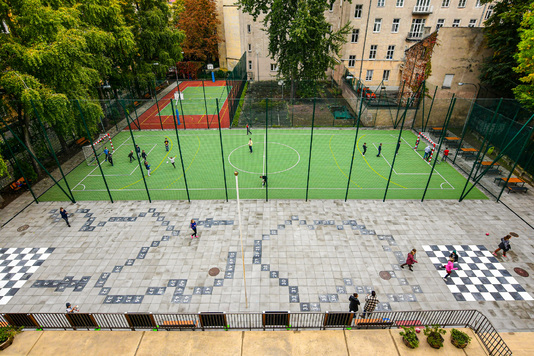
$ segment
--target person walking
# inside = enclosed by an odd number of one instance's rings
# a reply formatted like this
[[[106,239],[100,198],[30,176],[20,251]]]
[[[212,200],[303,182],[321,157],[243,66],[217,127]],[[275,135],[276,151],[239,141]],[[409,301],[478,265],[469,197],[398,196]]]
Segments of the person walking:
[[[152,176],[151,175],[151,167],[149,163],[145,160],[144,163],[146,169],[148,174],[148,177]]]
[[[147,153],[146,155],[145,150],[142,150],[141,157],[144,158],[142,159],[146,161],[147,157]]]
[[[396,155],[398,154],[401,144],[401,143],[400,139],[399,142],[397,144],[395,154]]]
[[[431,151],[432,150],[430,146],[428,145],[427,145],[424,151],[424,155],[423,158],[425,161],[428,157],[429,158]]]
[[[364,157],[367,149],[366,143],[364,143],[362,147],[363,148],[363,152],[362,154]]]
[[[450,152],[448,148],[446,148],[443,152],[442,161],[446,161],[448,158],[449,152]]]
[[[253,144],[252,139],[249,139],[248,145],[249,147],[250,153],[253,153],[253,147],[252,149]]]
[[[132,163],[133,159],[133,151],[132,149],[128,156],[129,160],[130,158],[130,163]]]
[[[175,157],[169,157],[169,159],[173,167],[176,168],[175,165],[175,159],[176,155]]]
[[[106,146],[103,151],[103,152],[105,155],[105,161],[109,160],[108,159],[109,153],[109,151]]]
[[[246,126],[247,132],[247,137],[249,134],[252,135],[252,133],[250,129],[248,122]]]
[[[501,250],[503,250],[503,254],[502,252],[503,257],[506,257],[506,252],[510,250],[511,248],[509,239],[510,240],[512,236],[512,235],[509,234],[502,238],[501,237],[501,241],[498,246],[498,247],[493,253],[494,256],[497,256],[497,252]]]
[[[108,155],[108,162],[113,166],[112,152],[111,154],[111,151]]]
[[[262,179],[262,187],[267,186],[267,177],[266,175],[262,175],[261,174],[260,179]]]
[[[167,138],[165,138],[165,143],[164,141],[166,151],[168,152],[169,150],[169,142]]]
[[[454,268],[454,260],[453,258],[449,258],[449,260],[445,268],[447,273],[442,279],[446,281],[449,276],[450,276],[452,271],[454,270],[458,270],[458,268]]]
[[[403,269],[404,269],[404,266],[408,265],[409,269],[409,270],[413,272],[412,265],[419,262],[416,260],[415,259],[416,249],[411,249],[413,250],[409,252],[407,256],[406,262],[403,264],[399,266]]]
[[[380,143],[378,147],[378,152],[377,157],[380,157],[382,148],[382,143]]]
[[[453,250],[449,256],[449,259],[453,258],[453,263],[457,263],[459,258],[459,257],[456,250]],[[442,269],[446,268],[446,264],[441,266]]]
[[[367,315],[365,314],[373,312],[376,308],[376,307],[379,302],[378,298],[376,296],[376,292],[372,290],[371,294],[368,294],[365,299],[366,302],[364,308],[364,312],[362,315],[363,319]]]
[[[141,151],[139,146],[137,144],[136,146],[136,152],[138,156],[139,156],[139,155]]]
[[[191,238],[196,237],[198,238],[197,233],[197,224],[194,219],[192,219],[190,225],[191,230],[192,228],[193,234],[191,234]]]
[[[61,216],[65,221],[68,226],[68,227],[72,227],[71,226],[68,220],[68,212],[62,207],[60,207],[60,214]]]
[[[349,305],[349,311],[352,312],[357,312],[360,304],[360,302],[358,299],[358,295],[359,294],[355,293],[349,297],[350,304]]]

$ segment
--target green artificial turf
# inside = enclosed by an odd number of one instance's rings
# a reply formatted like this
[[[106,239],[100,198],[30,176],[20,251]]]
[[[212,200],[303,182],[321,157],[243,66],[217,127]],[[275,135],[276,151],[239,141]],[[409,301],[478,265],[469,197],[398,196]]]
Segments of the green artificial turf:
[[[229,199],[236,199],[236,182],[234,171],[239,172],[239,192],[242,199],[265,199],[267,193],[269,199],[305,199],[308,184],[308,199],[344,199],[346,191],[354,142],[355,129],[315,129],[310,161],[310,147],[311,129],[269,129],[266,136],[265,130],[253,129],[253,136],[247,136],[245,129],[228,129],[221,131],[225,159],[221,156],[221,145],[218,130],[180,130],[179,134],[185,177],[182,168],[175,130],[134,132],[135,142],[148,153],[148,160],[152,169],[151,177],[147,177],[144,165],[136,160],[130,164],[127,155],[133,148],[130,132],[124,130],[112,139],[115,149],[113,167],[107,161],[101,164],[108,186],[114,200],[148,200],[145,182],[152,200],[187,200],[186,179],[190,199],[226,199],[225,180]],[[386,199],[421,199],[428,182],[428,188],[425,199],[458,199],[466,182],[465,178],[447,163],[438,164],[429,183],[430,165],[421,158],[425,145],[421,144],[417,152],[413,148],[417,138],[411,131],[402,132],[402,142],[398,156],[394,156],[399,130],[370,130],[360,129],[353,165],[348,194],[348,199],[383,199],[393,160],[395,160]],[[88,166],[83,163],[67,175],[67,180],[76,200],[109,200],[109,196],[98,166]],[[55,185],[39,199],[47,201],[68,200],[59,188]],[[487,199],[476,187],[466,198],[470,199]],[[262,188],[260,176],[267,171],[269,189]],[[249,152],[247,143],[249,137],[253,138],[253,153]],[[383,142],[382,156],[377,158],[377,146]],[[170,152],[165,151],[164,141],[167,137],[170,143]],[[365,141],[368,147],[367,154],[362,157],[362,146]],[[169,163],[169,156],[176,156],[175,168]],[[309,183],[307,179],[309,162],[310,167]],[[223,160],[226,179],[223,174]],[[63,180],[60,184],[66,189]]]
[[[220,111],[226,99],[228,90],[232,87],[221,86],[213,87],[207,86],[203,89],[202,87],[186,87],[182,92],[185,100],[173,100],[174,110],[178,109],[181,115],[206,115],[204,114],[212,115],[217,114],[217,98],[219,101],[219,109]],[[168,100],[165,102],[160,103],[160,115],[165,116],[173,116],[172,106]],[[206,100],[204,100],[204,90],[206,95]]]

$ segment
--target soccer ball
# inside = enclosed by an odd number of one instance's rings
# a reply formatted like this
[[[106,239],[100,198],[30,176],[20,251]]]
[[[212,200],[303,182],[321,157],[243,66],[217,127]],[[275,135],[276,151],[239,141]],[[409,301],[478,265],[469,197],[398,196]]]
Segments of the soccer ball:
[[[166,161],[167,164],[170,162]]]

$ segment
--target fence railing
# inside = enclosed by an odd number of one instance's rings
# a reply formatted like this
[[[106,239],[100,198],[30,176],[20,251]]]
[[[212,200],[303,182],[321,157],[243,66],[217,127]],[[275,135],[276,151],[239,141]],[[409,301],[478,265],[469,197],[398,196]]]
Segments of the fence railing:
[[[9,313],[0,315],[1,323],[18,327],[23,326],[27,329],[54,329],[75,330],[79,329],[116,330],[125,329],[136,330],[140,329],[167,330],[209,330],[213,329],[234,330],[248,330],[261,329],[266,330],[285,329],[289,330],[312,329],[379,329],[396,328],[402,326],[414,326],[439,325],[443,327],[470,327],[480,340],[490,355],[512,355],[511,351],[489,320],[479,310],[434,310],[430,311],[418,311],[378,312],[370,313],[363,319],[357,313],[347,312],[315,312],[293,313],[286,311],[267,311],[260,313],[241,313],[207,312],[184,314],[162,313]]]

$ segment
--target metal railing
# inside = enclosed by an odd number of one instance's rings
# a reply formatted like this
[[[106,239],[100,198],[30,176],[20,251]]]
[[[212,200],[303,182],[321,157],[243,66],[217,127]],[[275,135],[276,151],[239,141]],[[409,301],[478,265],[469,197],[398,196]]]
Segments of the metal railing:
[[[433,12],[433,6],[427,5],[416,5],[413,10],[412,13],[415,14],[429,14]]]
[[[76,329],[115,330],[127,329],[134,330],[142,329],[165,330],[209,330],[213,329],[234,330],[250,330],[261,329],[266,330],[285,329],[289,330],[312,329],[380,329],[397,328],[401,326],[415,326],[438,325],[442,327],[467,327],[473,330],[490,355],[512,355],[511,351],[488,319],[479,310],[433,310],[431,311],[416,311],[380,312],[368,313],[367,318],[361,318],[357,313],[347,312],[303,312],[293,313],[286,311],[268,311],[261,313],[240,313],[208,312],[184,314],[164,313],[8,313],[0,314],[0,322],[17,327],[23,326],[27,329],[35,329],[40,330],[49,329],[78,330]]]

